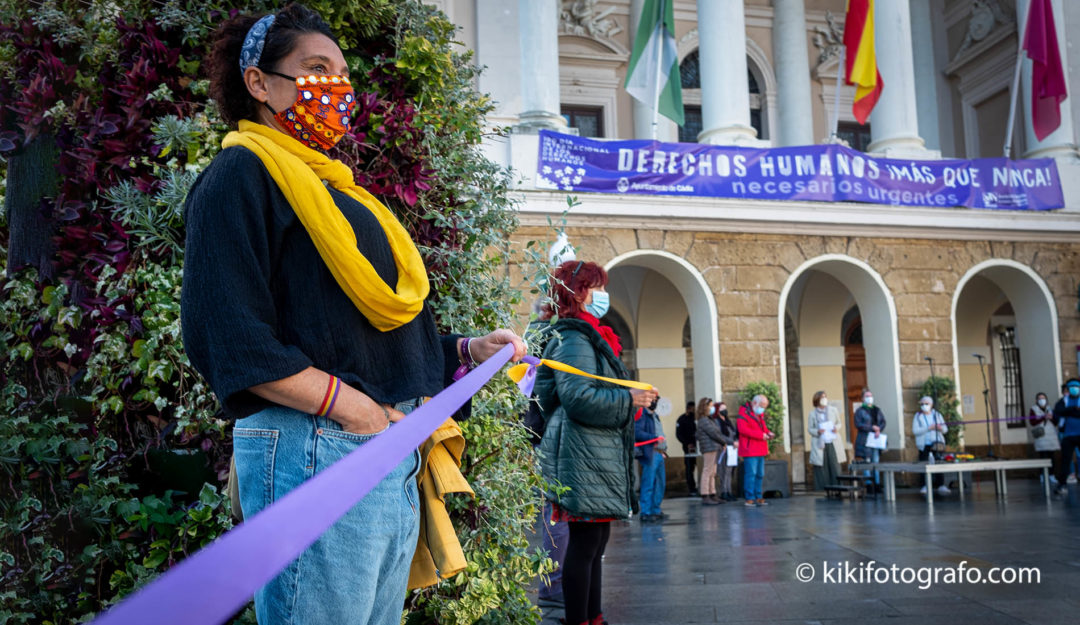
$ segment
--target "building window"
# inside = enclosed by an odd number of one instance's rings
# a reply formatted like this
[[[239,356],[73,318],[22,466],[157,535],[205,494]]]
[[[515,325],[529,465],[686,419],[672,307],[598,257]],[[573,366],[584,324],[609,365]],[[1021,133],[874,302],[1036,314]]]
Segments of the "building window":
[[[694,50],[681,62],[680,67],[681,87],[684,89],[701,89],[699,62],[699,54],[698,50]]]
[[[562,106],[561,113],[570,128],[578,128],[579,136],[593,138],[604,138],[603,117],[603,107]]]
[[[748,71],[747,75],[750,106],[750,120],[751,126],[755,129],[757,138],[763,139],[764,137],[762,118],[762,105],[763,97],[757,80],[753,73],[748,66]],[[748,65],[752,62],[748,58]]]
[[[686,143],[692,143],[697,142],[697,136],[702,130],[702,113],[701,106],[697,105],[686,105],[684,108],[684,125],[679,128],[679,142]]]
[[[871,140],[870,124],[861,125],[856,122],[838,122],[837,136],[848,143],[851,148],[862,152],[866,152]]]
[[[1002,387],[1004,403],[1004,416],[1008,428],[1026,428],[1026,421],[1022,418],[1015,418],[1024,414],[1022,381],[1021,377],[1019,348],[1016,343],[1016,336],[1015,327],[997,327],[1000,344],[1001,355]]]
[[[680,76],[683,93],[685,124],[679,130],[679,142],[696,142],[698,134],[703,130],[702,123],[701,88],[699,50],[695,50],[684,58],[680,65]],[[747,79],[750,104],[750,124],[757,132],[758,138],[764,138],[763,107],[765,97],[761,92],[758,81],[749,66],[752,62],[748,57],[748,68]]]

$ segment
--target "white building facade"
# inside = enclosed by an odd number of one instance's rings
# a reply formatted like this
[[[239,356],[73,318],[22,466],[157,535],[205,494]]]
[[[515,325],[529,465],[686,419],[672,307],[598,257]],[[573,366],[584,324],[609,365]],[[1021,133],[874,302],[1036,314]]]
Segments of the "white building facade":
[[[777,383],[786,402],[785,445],[794,482],[807,477],[803,419],[814,391],[825,390],[849,422],[863,387],[870,387],[889,418],[889,458],[915,458],[910,426],[921,386],[930,373],[955,379],[964,419],[1004,418],[1026,413],[1039,390],[1056,400],[1062,381],[1077,374],[1080,327],[1077,287],[1080,276],[1080,103],[1072,96],[1061,105],[1061,126],[1042,141],[1036,140],[1030,115],[1031,63],[1024,61],[1011,158],[1055,158],[1062,183],[1066,208],[1041,212],[637,195],[578,194],[579,205],[566,216],[566,232],[581,257],[604,264],[610,271],[613,312],[608,320],[628,344],[626,359],[639,378],[655,383],[677,408],[664,425],[670,434],[683,402],[708,396],[733,402],[745,384],[760,380]],[[867,126],[858,126],[850,112],[854,88],[835,89],[846,0],[674,0],[686,125],[662,121],[660,140],[756,147],[807,145],[826,141],[838,99],[839,135],[854,149],[892,158],[917,160],[1000,157],[1003,149],[1013,73],[1029,0],[879,0],[876,5],[877,62],[886,87]],[[511,236],[518,241],[555,239],[547,220],[562,218],[567,195],[534,187],[539,127],[604,139],[651,139],[653,109],[630,98],[623,86],[643,0],[444,0],[435,3],[460,27],[459,36],[486,69],[477,85],[497,103],[488,124],[511,129],[487,142],[489,156],[519,172],[521,230]],[[1052,0],[1070,95],[1080,90],[1080,2]],[[989,439],[1007,456],[1030,454],[1029,431],[1021,423],[992,422]],[[974,452],[987,444],[986,428],[969,425],[963,441]],[[989,363],[981,373],[976,353]],[[990,401],[983,401],[983,372]]]

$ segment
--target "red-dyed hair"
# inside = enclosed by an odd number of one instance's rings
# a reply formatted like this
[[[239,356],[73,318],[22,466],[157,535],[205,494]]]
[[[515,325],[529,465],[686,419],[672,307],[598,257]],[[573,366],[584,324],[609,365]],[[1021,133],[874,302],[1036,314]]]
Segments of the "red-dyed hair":
[[[550,291],[551,301],[545,303],[542,309],[541,319],[550,319],[557,312],[560,317],[576,317],[584,310],[583,299],[590,288],[607,287],[608,277],[606,270],[596,263],[573,260],[564,262],[554,270]]]

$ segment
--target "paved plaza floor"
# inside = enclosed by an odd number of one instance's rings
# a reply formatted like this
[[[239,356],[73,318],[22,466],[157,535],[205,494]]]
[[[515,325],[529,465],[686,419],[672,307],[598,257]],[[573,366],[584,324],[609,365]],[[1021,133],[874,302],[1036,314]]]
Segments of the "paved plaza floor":
[[[937,498],[931,510],[915,489],[898,489],[898,500],[831,501],[815,494],[797,495],[762,508],[745,508],[741,502],[704,507],[697,498],[670,499],[662,507],[670,517],[662,524],[641,524],[639,520],[615,523],[604,560],[603,611],[611,625],[672,625],[688,623],[731,623],[945,625],[1047,624],[1080,624],[1080,491],[1072,484],[1068,497],[1047,502],[1037,480],[1012,480],[1008,486],[1008,501],[995,498],[993,482],[981,482],[962,502],[956,494]],[[922,591],[919,583],[859,583],[842,577],[845,564],[855,572],[895,566],[915,569],[910,575],[932,575],[916,569],[956,568],[962,564],[985,577],[993,567],[1037,567],[1042,581],[1023,584],[944,583],[946,571],[938,573],[940,582]],[[547,609],[543,625],[557,624],[562,610]],[[796,576],[809,574],[812,566],[813,581],[801,582]]]

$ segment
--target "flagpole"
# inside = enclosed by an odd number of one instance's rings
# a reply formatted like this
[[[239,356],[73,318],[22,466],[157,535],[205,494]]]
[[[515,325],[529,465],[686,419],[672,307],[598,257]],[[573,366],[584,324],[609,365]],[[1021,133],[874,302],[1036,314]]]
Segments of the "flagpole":
[[[1015,67],[1012,89],[1010,93],[1010,106],[1006,130],[1004,147],[1003,152],[1006,159],[1010,158],[1017,101],[1020,89],[1021,72],[1024,53],[1025,53],[1022,44],[1018,50],[1017,60]]]
[[[652,140],[657,142],[658,138],[659,110],[659,102],[661,93],[660,84],[662,73],[663,43],[663,37],[657,47],[655,86],[655,93],[652,123]],[[664,0],[659,0],[659,22],[661,30],[664,31],[664,19],[665,15]]]
[[[830,125],[830,129],[829,142],[834,141],[837,137],[839,119],[840,91],[844,81],[846,54],[846,46],[841,46],[838,62],[836,84],[834,96],[834,103]]]

